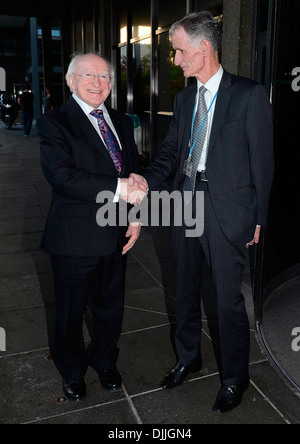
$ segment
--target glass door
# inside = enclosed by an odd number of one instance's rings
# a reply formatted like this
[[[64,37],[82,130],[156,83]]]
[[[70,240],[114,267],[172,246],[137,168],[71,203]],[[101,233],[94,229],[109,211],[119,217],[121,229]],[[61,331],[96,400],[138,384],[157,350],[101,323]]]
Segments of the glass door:
[[[273,0],[272,4],[273,36],[273,45],[265,50],[272,52],[274,56],[268,66],[271,73],[271,94],[274,111],[274,121],[275,133],[274,144],[276,169],[270,205],[269,222],[262,250],[259,254],[261,261],[261,266],[256,269],[256,296],[258,296],[257,317],[257,326],[260,339],[272,363],[292,388],[300,392],[300,357],[298,348],[293,346],[297,340],[294,336],[300,328],[300,218],[298,209],[300,205],[299,180],[299,152],[300,148],[298,136],[299,130],[300,89],[299,85],[300,61],[299,45],[300,39],[300,0]],[[260,49],[260,38],[258,44]]]

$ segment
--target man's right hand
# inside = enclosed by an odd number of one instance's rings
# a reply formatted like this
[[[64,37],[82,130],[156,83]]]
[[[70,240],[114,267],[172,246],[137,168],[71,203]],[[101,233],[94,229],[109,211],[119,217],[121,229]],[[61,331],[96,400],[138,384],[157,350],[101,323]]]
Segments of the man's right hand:
[[[132,174],[129,179],[121,179],[121,189],[120,198],[125,201],[133,205],[137,205],[141,203],[141,201],[145,198],[148,193],[148,183],[143,177],[136,174]]]

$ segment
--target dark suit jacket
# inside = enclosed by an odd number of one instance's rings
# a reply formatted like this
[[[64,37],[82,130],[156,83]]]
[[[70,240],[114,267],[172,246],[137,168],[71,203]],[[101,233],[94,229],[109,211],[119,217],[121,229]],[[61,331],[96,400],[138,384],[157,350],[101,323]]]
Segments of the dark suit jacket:
[[[224,71],[216,104],[208,152],[207,165],[207,174],[210,194],[218,221],[226,237],[234,244],[245,244],[253,239],[256,225],[265,225],[267,221],[268,203],[272,184],[274,164],[273,155],[273,133],[272,110],[269,99],[263,86],[247,79],[232,75]],[[174,114],[169,133],[164,143],[164,148],[151,165],[143,174],[149,184],[150,190],[156,189],[176,168],[174,190],[180,189],[184,180],[183,167],[189,153],[188,145],[191,132],[191,127],[197,89],[195,84],[188,87],[176,96],[174,108]]]
[[[53,197],[46,225],[44,236],[44,243],[45,251],[53,255],[82,256],[101,256],[110,254],[116,249],[120,234],[120,229],[116,227],[99,227],[96,221],[96,214],[101,206],[95,202],[99,192],[104,191],[116,192],[118,179],[118,174],[107,150],[91,123],[75,100],[71,98],[67,104],[58,109],[44,115],[38,119],[37,126],[41,141],[41,161],[43,172],[53,191]],[[129,117],[107,107],[123,148],[123,166],[121,177],[127,177],[133,172],[139,172],[139,164],[138,153],[134,139],[133,125]],[[121,230],[123,234],[126,229]]]

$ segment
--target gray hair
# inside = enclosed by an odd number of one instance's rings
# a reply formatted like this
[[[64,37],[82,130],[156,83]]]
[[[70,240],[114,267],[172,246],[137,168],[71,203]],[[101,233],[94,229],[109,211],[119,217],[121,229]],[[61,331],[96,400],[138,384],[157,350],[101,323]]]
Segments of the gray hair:
[[[97,52],[81,53],[83,52],[75,52],[75,53],[71,55],[71,61],[69,65],[68,70],[65,77],[67,84],[69,87],[71,91],[72,91],[71,87],[69,83],[69,76],[70,76],[76,72],[77,65],[83,57],[90,55],[96,55],[107,63],[109,70],[109,74],[112,82],[114,79],[114,70],[112,65],[110,61]]]
[[[189,14],[182,19],[174,23],[170,29],[170,35],[172,35],[176,29],[183,28],[187,34],[191,43],[197,41],[208,40],[212,46],[215,53],[221,49],[222,35],[222,27],[220,23],[207,11],[197,12]]]

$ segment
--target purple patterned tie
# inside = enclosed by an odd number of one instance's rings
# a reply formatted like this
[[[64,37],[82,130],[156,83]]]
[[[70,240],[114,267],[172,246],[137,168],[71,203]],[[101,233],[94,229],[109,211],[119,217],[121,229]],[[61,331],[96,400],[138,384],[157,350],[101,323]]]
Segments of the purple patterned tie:
[[[122,153],[118,142],[114,134],[105,120],[103,114],[102,110],[98,109],[93,111],[90,113],[92,116],[97,118],[99,128],[110,156],[113,161],[116,168],[120,175],[122,168],[123,164]]]

